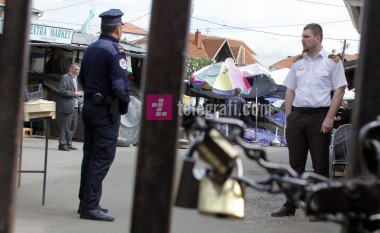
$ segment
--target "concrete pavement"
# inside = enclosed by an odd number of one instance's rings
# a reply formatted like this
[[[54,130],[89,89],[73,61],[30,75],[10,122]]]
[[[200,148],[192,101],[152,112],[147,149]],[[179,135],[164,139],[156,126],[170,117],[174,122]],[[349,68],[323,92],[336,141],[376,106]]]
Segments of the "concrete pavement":
[[[82,143],[74,142],[74,146],[81,148],[77,151],[66,152],[57,150],[58,144],[57,140],[49,140],[49,151],[47,176],[46,199],[45,205],[41,206],[43,174],[23,173],[21,179],[21,187],[17,188],[17,192],[14,228],[15,233],[79,233],[129,232],[132,207],[132,201],[137,147],[118,147],[116,157],[108,175],[103,183],[103,195],[101,205],[110,209],[110,214],[117,219],[113,222],[100,222],[80,219],[77,213],[78,201],[77,197],[80,174],[80,168],[82,156]],[[196,211],[174,207],[172,212],[171,233],[214,233],[279,232],[289,233],[318,232],[328,233],[339,232],[341,226],[331,223],[309,223],[302,210],[297,212],[295,217],[277,218],[270,217],[270,213],[281,205],[284,199],[283,195],[272,195],[251,189],[246,189],[246,216],[244,220],[238,220],[220,219],[199,215]],[[36,138],[24,138],[23,143],[23,158],[22,169],[34,170],[43,168],[44,145],[45,140]],[[269,160],[287,164],[287,148],[273,147],[265,147]],[[244,174],[252,178],[257,178],[266,176],[265,171],[257,166],[255,162],[244,159]],[[181,154],[184,150],[179,150]]]

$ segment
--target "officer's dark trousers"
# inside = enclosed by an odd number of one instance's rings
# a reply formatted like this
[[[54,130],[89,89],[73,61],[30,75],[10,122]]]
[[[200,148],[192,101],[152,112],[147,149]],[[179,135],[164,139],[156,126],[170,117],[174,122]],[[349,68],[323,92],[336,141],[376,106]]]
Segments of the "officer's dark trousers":
[[[117,145],[117,140],[119,132],[120,120],[120,115],[115,122],[111,122],[111,118],[109,114],[109,108],[105,105],[98,106],[94,105],[92,101],[85,101],[83,109],[84,135],[83,156],[80,187],[79,194],[80,204],[80,208],[90,210],[99,208],[99,204],[102,193],[102,183],[114,159]]]
[[[310,151],[314,172],[321,175],[328,177],[329,168],[329,152],[330,134],[323,134],[321,131],[322,124],[328,111],[309,114],[302,113],[293,111],[287,118],[286,138],[289,152],[289,164],[298,174],[302,174],[305,170],[308,153]],[[296,208],[288,199],[284,205],[291,208]]]

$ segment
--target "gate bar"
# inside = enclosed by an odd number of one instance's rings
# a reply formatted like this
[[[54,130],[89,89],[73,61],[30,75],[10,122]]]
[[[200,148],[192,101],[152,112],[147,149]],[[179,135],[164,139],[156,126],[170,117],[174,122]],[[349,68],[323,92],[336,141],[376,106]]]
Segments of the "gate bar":
[[[359,131],[362,126],[376,119],[380,114],[380,68],[380,61],[379,57],[380,49],[380,13],[380,1],[376,0],[364,0],[364,5],[361,11],[361,36],[358,66],[354,81],[355,81],[355,90],[356,92],[353,110],[352,123],[351,150],[349,154],[349,161],[348,176],[351,178],[365,175],[363,167],[363,157],[361,149],[362,144],[359,144]]]
[[[2,93],[2,101],[0,101],[0,108],[2,112],[0,115],[0,130],[3,134],[0,143],[0,233],[8,233],[12,232],[15,197],[17,163],[17,158],[20,148],[21,127],[24,97],[24,88],[26,81],[27,56],[29,53],[28,39],[29,31],[29,23],[31,12],[31,1],[27,0],[13,0],[11,1],[6,1],[5,12],[5,17],[2,36],[0,40],[0,93]]]
[[[191,0],[153,0],[150,28],[147,63],[143,82],[144,94],[142,122],[139,139],[138,157],[136,171],[131,228],[131,233],[170,233],[170,223],[172,204],[172,196],[175,162],[177,153],[179,117],[177,105],[183,93],[183,82],[185,75],[186,56]],[[146,120],[146,97],[151,94],[168,94],[172,96],[172,120]]]

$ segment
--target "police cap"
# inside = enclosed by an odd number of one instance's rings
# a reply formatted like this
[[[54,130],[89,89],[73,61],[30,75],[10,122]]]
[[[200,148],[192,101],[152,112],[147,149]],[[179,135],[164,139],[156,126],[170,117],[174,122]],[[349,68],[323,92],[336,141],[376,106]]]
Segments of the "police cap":
[[[119,9],[111,9],[109,10],[104,12],[99,15],[99,16],[101,19],[101,24],[107,24],[112,25],[122,23],[121,17],[125,14]]]

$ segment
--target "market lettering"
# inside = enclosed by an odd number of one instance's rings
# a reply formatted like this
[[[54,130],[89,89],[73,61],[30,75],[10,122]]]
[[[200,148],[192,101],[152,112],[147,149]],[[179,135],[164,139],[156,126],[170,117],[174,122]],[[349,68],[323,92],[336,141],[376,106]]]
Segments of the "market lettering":
[[[38,35],[42,36],[46,36],[46,27],[41,26],[31,25],[30,28],[30,34]]]
[[[52,28],[50,34],[50,36],[55,37],[69,39],[67,38],[71,38],[71,30],[62,29],[56,28]]]
[[[35,41],[41,41],[59,43],[67,44],[71,44],[74,31],[73,29],[54,27],[45,26],[41,25],[37,25],[31,24],[29,28],[29,39]]]
[[[52,42],[56,42],[57,39],[56,38],[46,37],[41,37],[41,39],[43,39],[45,41]]]

